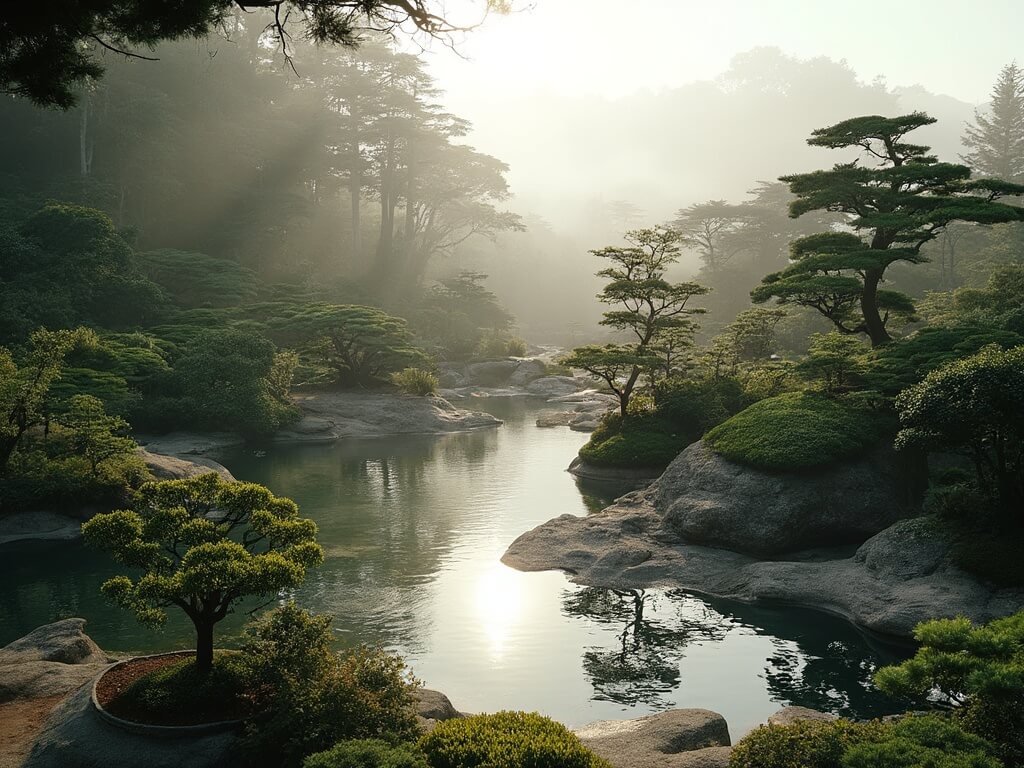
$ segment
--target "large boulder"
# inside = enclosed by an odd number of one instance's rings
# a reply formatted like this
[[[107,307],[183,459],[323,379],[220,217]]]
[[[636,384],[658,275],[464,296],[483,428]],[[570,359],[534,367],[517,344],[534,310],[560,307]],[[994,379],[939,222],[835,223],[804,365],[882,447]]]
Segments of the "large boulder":
[[[575,378],[564,376],[547,376],[533,380],[526,387],[526,391],[535,396],[551,398],[573,394],[580,389],[580,384]]]
[[[585,745],[616,768],[724,768],[728,767],[730,738],[726,721],[720,714],[704,709],[676,709],[632,720],[599,721],[578,729],[575,733]]]
[[[0,517],[0,545],[25,540],[68,540],[78,538],[81,534],[81,518],[43,510],[38,511],[16,512]]]
[[[535,380],[545,376],[547,371],[547,366],[544,361],[532,358],[520,360],[512,375],[508,378],[507,385],[515,387],[525,387]]]
[[[137,451],[138,455],[142,458],[151,474],[158,480],[169,480],[182,479],[212,472],[217,472],[224,480],[231,481],[235,479],[224,466],[211,459],[196,455],[189,455],[187,459],[182,457],[155,453],[140,447]]]
[[[519,361],[510,359],[479,362],[467,365],[465,375],[469,384],[490,387],[498,387],[507,385],[512,375],[519,366]]]
[[[0,703],[22,699],[26,700],[46,698],[63,695],[94,679],[109,663],[108,656],[84,633],[85,619],[71,618],[45,625],[0,649]]]
[[[892,449],[880,449],[868,456],[807,472],[778,473],[765,471],[728,461],[716,453],[704,440],[688,446],[670,465],[651,489],[652,504],[663,514],[666,526],[685,541],[760,555],[775,555],[810,547],[861,542],[915,511],[907,485],[908,469]]]
[[[768,718],[768,725],[786,726],[801,722],[811,721],[822,722],[833,722],[838,720],[838,716],[834,714],[804,707],[791,705],[783,707]]]

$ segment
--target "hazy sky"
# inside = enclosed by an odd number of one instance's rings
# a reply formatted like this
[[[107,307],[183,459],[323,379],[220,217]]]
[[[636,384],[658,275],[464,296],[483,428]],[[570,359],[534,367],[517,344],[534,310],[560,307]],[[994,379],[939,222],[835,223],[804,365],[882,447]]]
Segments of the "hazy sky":
[[[846,60],[866,81],[883,75],[890,85],[920,85],[974,103],[983,102],[1000,67],[1012,60],[1024,61],[1024,7],[1019,0],[863,0],[847,5],[824,0],[514,0],[519,11],[505,17],[492,16],[457,45],[465,59],[442,51],[427,57],[455,106],[464,111],[476,94],[507,90],[531,91],[540,88],[616,96],[642,88],[659,89],[718,76],[735,53],[770,44],[801,57],[825,56]],[[448,0],[447,7],[461,19],[470,0]]]

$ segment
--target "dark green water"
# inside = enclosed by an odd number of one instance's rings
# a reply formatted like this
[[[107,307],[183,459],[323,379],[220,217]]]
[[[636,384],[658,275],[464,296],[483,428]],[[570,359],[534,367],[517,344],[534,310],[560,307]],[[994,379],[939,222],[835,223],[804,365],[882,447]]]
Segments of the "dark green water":
[[[724,713],[736,738],[787,702],[863,717],[895,711],[896,706],[871,689],[873,669],[903,657],[906,650],[865,635],[840,619],[801,609],[752,607],[660,591],[649,595],[639,631],[628,631],[633,605],[611,594],[572,586],[560,573],[520,574],[498,561],[508,544],[522,532],[560,513],[587,514],[614,496],[614,490],[581,487],[564,469],[587,436],[565,430],[535,428],[536,405],[494,400],[474,402],[507,421],[500,429],[469,434],[348,441],[331,446],[280,446],[261,456],[244,449],[219,457],[238,478],[260,482],[299,502],[304,514],[317,520],[327,560],[294,596],[301,605],[334,614],[339,643],[373,642],[400,651],[427,685],[444,690],[461,710],[535,709],[572,725],[605,718],[632,717],[672,706],[704,707]],[[58,617],[85,616],[91,636],[111,651],[138,651],[191,646],[188,626],[176,617],[161,633],[145,629],[100,598],[98,585],[115,571],[104,554],[87,550],[79,542],[27,542],[0,548],[0,645]],[[220,637],[230,644],[246,617],[238,613],[225,622]]]

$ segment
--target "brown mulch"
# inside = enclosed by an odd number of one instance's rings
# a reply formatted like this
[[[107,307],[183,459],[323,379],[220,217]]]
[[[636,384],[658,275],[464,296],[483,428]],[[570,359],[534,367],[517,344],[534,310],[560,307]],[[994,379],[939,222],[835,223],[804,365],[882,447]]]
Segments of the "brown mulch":
[[[132,684],[143,677],[162,668],[176,664],[189,657],[195,655],[186,653],[147,658],[133,659],[104,673],[96,685],[96,696],[101,706],[119,716],[125,716],[116,712],[115,699]]]

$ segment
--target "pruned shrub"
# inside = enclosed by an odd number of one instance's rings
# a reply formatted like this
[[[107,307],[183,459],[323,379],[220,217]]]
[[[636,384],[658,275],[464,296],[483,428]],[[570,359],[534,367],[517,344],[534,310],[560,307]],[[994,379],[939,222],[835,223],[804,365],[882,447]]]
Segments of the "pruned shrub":
[[[303,768],[430,768],[424,753],[413,744],[403,743],[395,745],[381,739],[359,739],[339,743],[330,749],[310,755],[303,763]]]
[[[433,768],[610,768],[607,762],[597,756],[583,745],[578,738],[563,725],[536,713],[503,711],[496,713],[449,720],[440,722],[432,732],[421,739],[420,744]]]
[[[838,768],[847,749],[853,745],[869,739],[877,739],[883,727],[878,723],[859,724],[844,720],[829,722],[808,720],[785,725],[768,725],[759,727],[740,740],[733,748],[730,760],[730,768]]]
[[[402,392],[410,395],[425,396],[435,394],[439,385],[438,377],[429,371],[418,368],[409,367],[391,375],[391,382]]]

